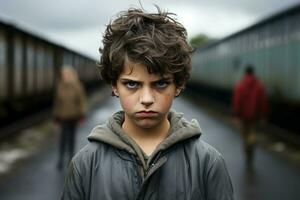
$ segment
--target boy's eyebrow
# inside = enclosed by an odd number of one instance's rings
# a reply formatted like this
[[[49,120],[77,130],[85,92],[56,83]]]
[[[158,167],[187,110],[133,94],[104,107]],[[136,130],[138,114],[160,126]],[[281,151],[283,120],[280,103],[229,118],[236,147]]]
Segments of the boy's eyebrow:
[[[170,81],[174,79],[171,77],[163,77],[161,78],[160,78],[156,80],[152,81],[153,82],[166,81]],[[121,81],[130,81],[139,82],[143,82],[141,81],[129,78],[120,78]]]
[[[140,81],[128,78],[120,78],[121,81],[129,81],[140,82]]]

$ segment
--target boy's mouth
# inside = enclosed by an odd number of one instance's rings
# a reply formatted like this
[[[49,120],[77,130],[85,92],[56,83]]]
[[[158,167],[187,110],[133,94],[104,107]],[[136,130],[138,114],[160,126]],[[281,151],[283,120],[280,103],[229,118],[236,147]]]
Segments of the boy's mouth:
[[[140,111],[135,114],[137,116],[135,117],[145,118],[152,117],[156,117],[158,114],[158,112],[152,111]]]

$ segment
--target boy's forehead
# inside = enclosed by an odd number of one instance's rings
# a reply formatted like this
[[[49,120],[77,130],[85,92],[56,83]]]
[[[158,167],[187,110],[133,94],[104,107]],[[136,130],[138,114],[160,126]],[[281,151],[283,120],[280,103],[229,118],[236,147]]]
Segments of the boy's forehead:
[[[151,79],[162,79],[162,78],[166,79],[173,78],[173,74],[169,73],[164,74],[163,76],[159,74],[149,73],[146,66],[142,64],[133,62],[125,62],[123,68],[123,69],[119,77],[120,78],[126,78],[131,79],[129,78],[137,79],[142,78],[144,79],[145,77]]]

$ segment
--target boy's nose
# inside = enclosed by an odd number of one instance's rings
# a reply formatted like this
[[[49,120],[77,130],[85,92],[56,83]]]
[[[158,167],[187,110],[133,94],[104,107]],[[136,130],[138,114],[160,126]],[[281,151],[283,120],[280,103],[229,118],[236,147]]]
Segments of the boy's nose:
[[[140,97],[140,102],[144,105],[149,105],[153,104],[155,100],[153,92],[150,88],[144,88],[141,90]]]

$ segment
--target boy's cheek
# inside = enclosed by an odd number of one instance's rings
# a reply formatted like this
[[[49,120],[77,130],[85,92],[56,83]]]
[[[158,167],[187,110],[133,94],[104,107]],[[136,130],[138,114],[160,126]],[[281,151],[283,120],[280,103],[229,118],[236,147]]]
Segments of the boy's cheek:
[[[121,104],[124,110],[131,110],[134,106],[136,103],[132,100],[128,98],[124,98],[126,99],[121,99]]]
[[[165,97],[160,99],[159,103],[161,108],[164,109],[168,109],[170,108],[172,104],[174,99],[174,95],[170,94],[171,95],[166,95]]]

